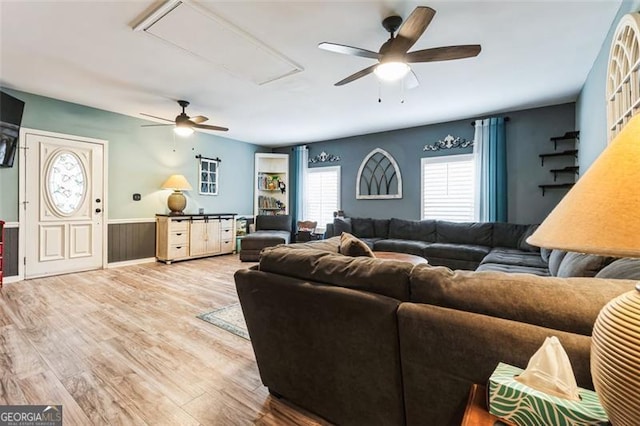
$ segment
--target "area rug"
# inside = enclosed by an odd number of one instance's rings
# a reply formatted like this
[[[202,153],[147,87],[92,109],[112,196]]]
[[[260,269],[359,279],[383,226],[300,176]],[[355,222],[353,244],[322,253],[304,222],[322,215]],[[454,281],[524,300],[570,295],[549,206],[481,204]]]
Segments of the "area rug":
[[[197,315],[197,318],[201,319],[216,326],[245,339],[250,340],[245,320],[239,303],[237,303],[206,313]]]

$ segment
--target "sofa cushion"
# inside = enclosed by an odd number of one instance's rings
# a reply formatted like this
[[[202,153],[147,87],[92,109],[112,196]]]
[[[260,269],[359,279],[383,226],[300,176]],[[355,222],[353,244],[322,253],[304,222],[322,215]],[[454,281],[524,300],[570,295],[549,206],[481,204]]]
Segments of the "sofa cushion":
[[[541,257],[538,253],[523,251],[517,249],[501,248],[495,248],[482,260],[481,264],[489,263],[520,266],[548,269],[548,265]]]
[[[557,273],[557,277],[595,277],[599,271],[612,262],[614,258],[589,254],[585,254],[572,252],[568,252],[563,258]]]
[[[382,240],[382,238],[360,238],[360,240],[366,244],[371,250],[374,250],[375,244],[378,241]]]
[[[374,251],[384,251],[406,253],[418,256],[423,256],[423,249],[429,245],[427,242],[419,241],[396,239],[385,239],[374,242]]]
[[[640,280],[640,259],[624,258],[616,260],[605,267],[596,275],[596,278],[604,278],[627,279]]]
[[[561,263],[567,252],[562,250],[553,249],[549,257],[548,267],[550,272],[550,276],[557,276],[558,271]]]
[[[291,217],[288,215],[257,215],[256,218],[256,230],[271,230],[286,231],[291,232],[292,228]]]
[[[437,242],[442,243],[449,243],[468,244],[492,247],[492,223],[459,222],[437,221],[436,224]]]
[[[334,218],[333,225],[333,236],[340,236],[343,232],[352,233],[352,229],[351,218],[342,218],[336,217],[338,218]]]
[[[634,281],[622,280],[598,280],[591,278],[566,278],[544,277],[527,274],[519,274],[495,272],[452,271],[443,267],[427,267],[417,264],[411,274],[411,298],[413,302],[424,303],[513,320],[541,326],[590,336],[596,318],[601,308],[613,298],[634,288]]]
[[[508,273],[524,273],[536,275],[541,276],[550,276],[548,268],[544,267],[545,268],[531,266],[519,265],[513,265],[498,263],[482,263],[476,270],[476,272],[489,271]]]
[[[480,262],[490,251],[490,247],[483,246],[479,245],[467,244],[437,243],[433,243],[424,248],[423,252],[423,256],[428,259],[431,257],[456,259],[460,260]]]
[[[372,292],[404,301],[409,301],[409,278],[410,272],[413,267],[410,263],[391,260],[382,260],[365,257],[351,257],[319,250],[309,249],[294,250],[287,246],[266,248],[262,253],[259,266],[261,271],[275,273],[301,279],[330,284],[343,287]]]
[[[500,222],[493,223],[492,246],[494,247],[517,248],[519,247],[520,240],[522,236],[528,229],[528,225],[516,224]]]
[[[530,237],[537,229],[539,225],[529,225],[526,231],[522,236],[517,247],[523,251],[540,252],[540,247],[534,246],[527,243],[526,239]]]
[[[373,219],[374,231],[374,236],[377,238],[383,238],[385,239],[389,237],[389,231],[390,219]]]
[[[391,218],[389,226],[389,233],[388,237],[391,239],[404,240],[416,240],[430,242],[436,242],[436,222],[432,220],[415,221],[393,218]]]
[[[257,250],[281,244],[287,244],[290,240],[290,232],[284,231],[269,231],[263,230],[261,231],[257,231],[246,236],[242,239],[241,246],[242,250]]]
[[[371,238],[375,236],[374,229],[373,219],[369,218],[357,218],[353,217],[355,218],[351,218],[352,234],[359,238]]]
[[[371,257],[375,257],[371,249],[366,243],[357,238],[353,235],[345,232],[342,232],[340,239],[340,253],[347,256],[357,257],[358,256]]]

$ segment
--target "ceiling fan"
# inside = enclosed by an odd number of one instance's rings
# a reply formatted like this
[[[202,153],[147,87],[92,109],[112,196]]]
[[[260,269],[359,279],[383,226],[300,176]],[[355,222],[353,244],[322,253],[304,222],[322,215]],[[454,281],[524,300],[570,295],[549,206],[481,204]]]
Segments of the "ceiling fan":
[[[380,48],[378,52],[339,44],[325,42],[318,44],[319,48],[337,53],[374,59],[378,60],[378,63],[357,72],[336,83],[335,86],[341,86],[363,77],[373,72],[382,80],[389,81],[401,80],[404,76],[408,76],[407,87],[414,87],[418,85],[417,77],[410,67],[408,63],[432,62],[466,58],[477,56],[481,50],[481,45],[461,45],[433,48],[409,52],[408,51],[422,35],[437,12],[429,7],[420,6],[415,8],[403,25],[401,16],[389,16],[382,21],[383,27],[390,33],[390,37]]]
[[[175,125],[174,132],[181,136],[190,136],[194,131],[194,129],[200,129],[222,131],[228,131],[229,129],[225,127],[201,124],[202,123],[208,120],[208,118],[200,115],[198,116],[190,117],[186,114],[185,109],[189,104],[189,102],[184,100],[177,100],[178,104],[182,107],[182,112],[173,120],[160,117],[144,113],[140,113],[142,115],[170,122],[173,124],[158,124],[142,125],[142,127],[167,126]]]

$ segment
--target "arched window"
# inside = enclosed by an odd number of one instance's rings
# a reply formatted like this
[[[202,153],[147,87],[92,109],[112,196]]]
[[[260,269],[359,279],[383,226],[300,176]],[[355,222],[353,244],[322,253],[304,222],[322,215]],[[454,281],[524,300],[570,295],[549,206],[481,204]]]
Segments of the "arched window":
[[[640,48],[638,39],[640,32],[640,13],[632,13],[624,16],[618,25],[610,51],[607,84],[607,101],[609,142],[613,139],[627,123],[631,117],[640,110]]]
[[[386,151],[380,148],[376,148],[367,155],[362,162],[358,171],[356,182],[356,199],[391,199],[402,198],[402,180],[400,170],[394,158]]]

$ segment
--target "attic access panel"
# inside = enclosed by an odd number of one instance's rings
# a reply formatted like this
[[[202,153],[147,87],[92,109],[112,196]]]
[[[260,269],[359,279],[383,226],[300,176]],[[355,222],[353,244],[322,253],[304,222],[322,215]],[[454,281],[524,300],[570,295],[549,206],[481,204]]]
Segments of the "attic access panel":
[[[304,69],[285,56],[242,29],[195,2],[184,2],[169,0],[141,23],[135,27],[133,31],[142,29],[148,34],[153,36],[188,53],[203,59],[224,70],[235,77],[262,85],[302,71]]]

